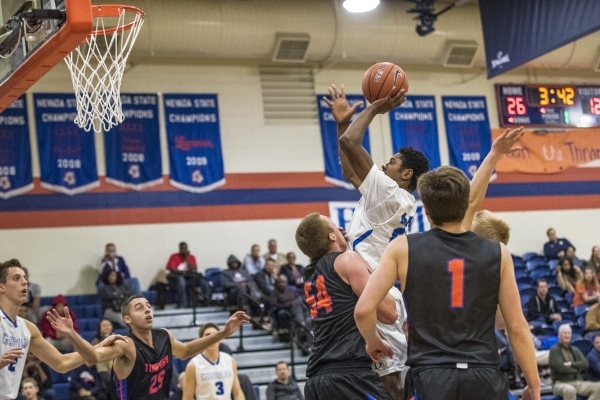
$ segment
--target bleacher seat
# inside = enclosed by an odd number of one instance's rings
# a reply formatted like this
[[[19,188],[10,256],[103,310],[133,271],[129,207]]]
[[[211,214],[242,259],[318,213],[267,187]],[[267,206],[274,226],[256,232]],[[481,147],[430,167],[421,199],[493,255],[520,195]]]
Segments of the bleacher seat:
[[[586,314],[590,307],[590,306],[585,304],[583,305],[575,306],[573,309],[574,314],[578,317]]]
[[[528,253],[524,253],[522,256],[523,261],[526,262],[533,258],[537,256],[541,256],[537,253],[533,252],[526,252]]]
[[[572,311],[561,311],[561,314],[563,321],[570,321],[574,322],[576,320],[575,315]]]
[[[69,383],[56,383],[58,384],[53,384],[53,388],[55,392],[57,400],[65,400],[69,399]]]
[[[558,265],[559,261],[560,260],[557,259],[553,260],[548,260],[547,264],[551,269],[555,270]]]
[[[544,332],[544,336],[556,337],[557,336],[557,332],[555,328],[551,326],[546,326],[542,328]]]
[[[521,304],[524,309],[524,313],[525,311],[525,307],[531,297],[531,295],[525,294],[521,294],[520,296]]]
[[[570,309],[570,302],[566,301],[568,300],[560,299],[562,300],[556,300],[556,305],[561,312],[566,311]]]
[[[142,293],[149,303],[153,305],[156,304],[157,292],[154,290],[151,290],[143,292]]]
[[[522,290],[528,289],[532,288],[531,284],[529,283],[517,283],[518,289],[520,293],[521,291]]]
[[[79,333],[82,338],[89,342],[91,342],[94,338],[97,332],[96,330],[90,331],[81,331],[81,329]]]
[[[570,342],[572,343],[571,344],[579,349],[583,354],[585,356],[592,350],[593,346],[589,340],[585,339],[579,339],[575,341]]]
[[[77,320],[79,326],[79,330],[82,331],[97,331],[100,320],[101,319],[95,318],[81,318]]]
[[[208,281],[213,289],[213,292],[217,292],[219,293],[223,292],[223,289],[221,281],[221,275],[222,271],[219,269],[210,269],[213,270],[209,273],[207,268],[207,272],[205,276]]]
[[[555,301],[563,298],[564,290],[558,286],[554,285],[553,285],[549,287],[548,293],[554,297]]]
[[[521,296],[526,295],[532,297],[530,296],[534,296],[538,293],[537,292],[536,288],[530,287],[525,287],[527,288],[520,289],[519,292]]]
[[[528,277],[528,272],[525,267],[521,267],[523,268],[515,268],[515,275],[516,279],[518,279],[524,277]]]
[[[558,342],[558,338],[555,333],[552,335],[547,335],[549,336],[542,338],[541,336],[540,339],[541,343],[540,350],[547,350],[549,349]]]
[[[261,398],[260,397],[259,385],[253,384],[255,385],[252,385],[253,390],[255,398],[257,399]]]
[[[50,370],[50,377],[53,384],[62,383],[68,382],[68,374],[61,374],[51,369]]]
[[[86,318],[94,318],[101,319],[103,316],[102,309],[100,304],[96,305],[91,305],[83,306],[83,314],[82,316]]]
[[[204,275],[206,276],[212,273],[215,273],[216,271],[221,272],[223,269],[219,267],[210,267],[205,270]]]
[[[563,295],[564,299],[570,303],[568,304],[571,304],[573,300],[574,294],[570,292],[568,292]]]
[[[516,278],[517,285],[518,284],[526,284],[532,287],[533,281],[529,276],[522,276],[524,277],[520,277]]]
[[[542,278],[547,281],[548,285],[551,286],[556,286],[557,284],[557,280],[556,276],[551,274],[548,274],[542,277]],[[561,296],[562,298],[562,295]]]
[[[542,258],[534,258],[526,262],[526,266],[527,270],[531,272],[533,270],[537,267],[542,266],[546,266],[546,262],[545,261],[542,256]]]

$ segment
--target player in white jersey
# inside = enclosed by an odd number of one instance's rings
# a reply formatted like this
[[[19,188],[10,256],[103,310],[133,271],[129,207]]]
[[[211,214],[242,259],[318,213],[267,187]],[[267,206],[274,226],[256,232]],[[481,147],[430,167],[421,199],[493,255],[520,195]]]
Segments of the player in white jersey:
[[[340,160],[344,176],[363,194],[348,227],[348,249],[356,251],[368,262],[373,269],[377,268],[384,250],[388,243],[397,236],[406,234],[415,212],[415,198],[411,193],[415,190],[418,177],[429,170],[429,164],[424,154],[409,147],[402,148],[379,170],[362,144],[367,127],[377,114],[384,114],[401,105],[406,98],[403,89],[393,96],[376,101],[364,110],[350,126],[350,122],[360,102],[351,107],[347,103],[343,84],[340,93],[333,84],[329,89],[331,100],[325,98],[337,123]],[[398,319],[394,325],[378,324],[378,331],[392,347],[394,351],[394,358],[386,359],[376,368],[388,390],[398,399],[403,395],[401,374],[409,368],[404,365],[407,355],[407,342],[402,328],[405,321],[406,313],[401,293],[393,287],[389,292],[397,301]],[[466,219],[469,227],[474,213],[485,196],[486,185],[501,155],[510,153],[512,145],[522,137],[524,131],[520,128],[512,131],[508,130],[494,142],[491,150],[473,179]]]
[[[233,394],[233,400],[245,400],[238,378],[236,364],[234,360],[229,354],[219,351],[219,341],[204,350],[204,351],[191,359],[186,368],[183,386],[183,400],[193,400],[195,395],[195,400],[231,400]],[[217,324],[209,323],[200,328],[199,337],[206,337],[219,331]]]
[[[83,364],[83,360],[77,353],[61,354],[43,338],[38,328],[32,323],[17,316],[20,305],[27,301],[27,281],[23,270],[18,260],[13,259],[0,264],[0,334],[1,338],[0,349],[0,400],[15,399],[18,395],[27,352],[30,351],[34,354],[43,362],[59,373],[64,373]],[[108,345],[118,338],[114,337],[105,342],[101,345]]]

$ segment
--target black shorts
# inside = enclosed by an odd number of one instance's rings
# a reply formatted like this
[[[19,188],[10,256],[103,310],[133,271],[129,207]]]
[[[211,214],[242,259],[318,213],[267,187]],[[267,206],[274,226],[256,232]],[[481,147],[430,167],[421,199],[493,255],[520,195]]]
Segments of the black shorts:
[[[418,367],[409,369],[405,385],[405,399],[424,400],[508,400],[509,382],[498,368],[490,367],[478,367],[463,369],[444,367]]]
[[[373,371],[362,371],[355,372],[346,371],[342,372],[334,372],[321,374],[308,378],[305,387],[304,392],[306,400],[393,400],[391,396],[383,384],[378,374]]]

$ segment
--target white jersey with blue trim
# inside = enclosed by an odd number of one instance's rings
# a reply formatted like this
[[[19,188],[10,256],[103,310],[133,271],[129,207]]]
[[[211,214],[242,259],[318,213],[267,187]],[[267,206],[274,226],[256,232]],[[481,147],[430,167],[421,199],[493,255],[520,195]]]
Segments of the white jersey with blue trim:
[[[359,188],[362,195],[348,228],[348,250],[353,250],[369,263],[372,269],[376,269],[380,263],[381,257],[388,243],[397,236],[406,234],[416,211],[415,200],[414,196],[400,187],[374,164]],[[394,352],[393,358],[386,358],[373,367],[380,376],[407,370],[405,363],[407,358],[407,342],[402,327],[405,321],[406,313],[402,295],[397,288],[391,287],[389,294],[395,298],[398,318],[394,324],[388,325],[378,322],[377,327],[380,334],[392,348]]]
[[[194,357],[190,362],[194,363],[196,374],[196,387],[195,394],[196,400],[230,400],[233,386],[234,378],[233,360],[231,356],[226,353],[220,352],[218,360],[214,363],[209,360],[201,353]]]
[[[384,250],[390,241],[397,236],[406,234],[416,210],[414,196],[405,190],[400,188],[396,182],[390,178],[374,164],[359,188],[362,196],[348,226],[347,233],[349,237],[348,250],[353,250],[361,255],[373,269],[377,268]]]
[[[4,368],[0,369],[0,400],[11,399],[16,399],[20,392],[20,385],[29,346],[31,338],[31,334],[24,319],[16,316],[16,322],[6,315],[3,310],[0,310],[0,332],[2,336],[0,346],[0,354],[4,354],[10,350],[18,348],[22,349],[23,353],[22,357],[18,359]]]

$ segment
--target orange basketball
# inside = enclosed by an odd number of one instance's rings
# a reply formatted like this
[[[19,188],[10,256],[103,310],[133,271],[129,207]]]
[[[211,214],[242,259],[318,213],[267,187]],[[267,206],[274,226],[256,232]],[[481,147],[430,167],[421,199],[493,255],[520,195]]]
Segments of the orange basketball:
[[[401,89],[404,89],[408,93],[408,81],[405,72],[398,66],[389,62],[380,62],[370,67],[366,72],[362,81],[362,87],[363,93],[367,101],[371,103],[388,95],[393,87],[396,86],[394,94]]]

